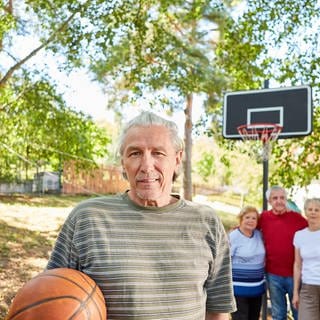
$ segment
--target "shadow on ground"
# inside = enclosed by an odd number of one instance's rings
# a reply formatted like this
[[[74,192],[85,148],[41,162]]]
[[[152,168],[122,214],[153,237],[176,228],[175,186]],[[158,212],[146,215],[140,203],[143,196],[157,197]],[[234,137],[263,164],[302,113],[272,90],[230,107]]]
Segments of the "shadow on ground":
[[[21,228],[8,225],[5,221],[0,220],[0,319],[4,319],[8,308],[18,289],[22,287],[24,283],[43,270],[45,266],[53,244],[52,233],[35,231],[32,231],[25,228]]]

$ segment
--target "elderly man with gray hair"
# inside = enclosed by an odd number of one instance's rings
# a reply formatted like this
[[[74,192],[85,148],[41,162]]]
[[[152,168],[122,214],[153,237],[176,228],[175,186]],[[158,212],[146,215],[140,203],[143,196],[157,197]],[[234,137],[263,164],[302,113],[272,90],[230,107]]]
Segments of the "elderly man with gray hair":
[[[183,141],[179,136],[176,124],[150,112],[143,112],[125,126],[120,141],[119,154],[124,175],[129,181],[130,189],[122,194],[91,199],[80,203],[70,214],[63,226],[48,264],[48,268],[68,267],[80,270],[94,279],[104,294],[108,311],[108,320],[227,320],[235,308],[232,285],[231,264],[228,239],[222,223],[211,207],[184,200],[178,195],[172,193],[172,186],[181,166],[183,150]]]
[[[289,297],[292,314],[295,320],[298,320],[297,311],[292,305],[293,289],[293,275],[294,253],[293,238],[296,231],[303,229],[307,226],[307,221],[301,214],[287,208],[287,193],[285,189],[279,186],[272,186],[266,193],[266,197],[272,209],[261,212],[258,228],[262,231],[266,252],[266,269],[267,281],[271,302],[272,320],[286,320],[288,307],[287,302]]]

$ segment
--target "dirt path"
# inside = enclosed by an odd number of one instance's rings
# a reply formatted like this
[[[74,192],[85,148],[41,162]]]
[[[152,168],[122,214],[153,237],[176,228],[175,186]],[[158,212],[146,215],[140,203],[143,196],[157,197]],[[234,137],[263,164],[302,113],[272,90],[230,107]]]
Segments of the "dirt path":
[[[42,207],[31,207],[23,205],[16,205],[0,203],[0,319],[4,319],[8,308],[12,300],[19,288],[27,281],[40,272],[45,268],[52,246],[60,227],[67,215],[71,211],[71,207],[62,208]]]

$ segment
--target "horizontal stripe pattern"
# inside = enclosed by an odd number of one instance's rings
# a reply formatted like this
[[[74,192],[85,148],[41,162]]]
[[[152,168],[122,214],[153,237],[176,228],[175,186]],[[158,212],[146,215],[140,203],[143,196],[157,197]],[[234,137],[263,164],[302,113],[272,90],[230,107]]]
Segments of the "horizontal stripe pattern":
[[[81,270],[93,278],[102,290],[106,300],[109,320],[136,319],[176,319],[204,320],[206,309],[213,312],[232,312],[234,308],[228,240],[220,220],[210,207],[204,206],[181,200],[174,204],[160,208],[146,208],[135,205],[126,194],[112,197],[102,197],[88,200],[78,205],[70,214],[63,226],[48,264],[48,268],[67,267]]]
[[[237,281],[239,282],[244,281],[249,283],[252,282],[258,282],[264,279],[265,272],[264,267],[257,269],[253,269],[255,270],[237,268],[237,265],[233,265],[233,281]]]
[[[262,295],[265,291],[265,270],[264,266],[265,262],[265,249],[260,231],[256,230],[255,229],[252,237],[248,237],[242,234],[239,229],[234,229],[229,235],[231,247],[232,267],[232,276],[235,296],[248,297],[253,297]]]

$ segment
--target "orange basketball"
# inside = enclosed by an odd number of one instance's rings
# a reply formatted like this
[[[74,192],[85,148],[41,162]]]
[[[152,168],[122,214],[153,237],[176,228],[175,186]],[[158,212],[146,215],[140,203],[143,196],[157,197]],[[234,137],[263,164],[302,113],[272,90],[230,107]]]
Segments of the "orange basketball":
[[[104,296],[95,282],[87,275],[77,270],[65,268],[58,268],[45,271],[28,281],[17,293],[9,309],[6,320],[72,320],[106,320],[107,313]]]

